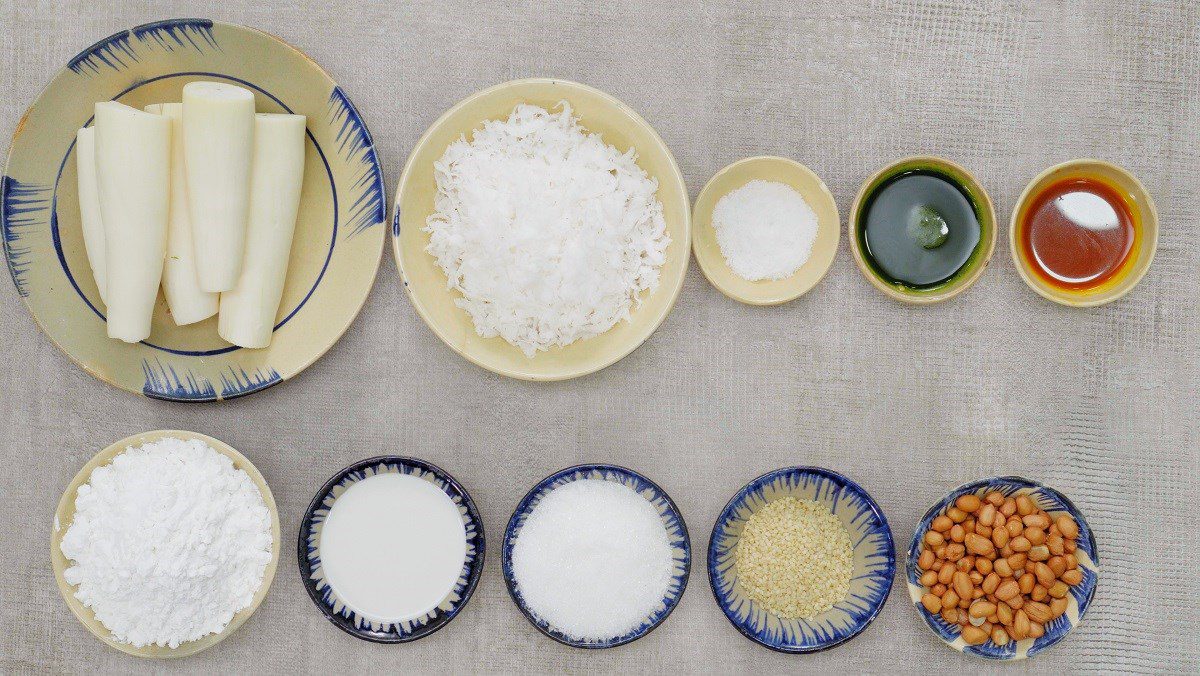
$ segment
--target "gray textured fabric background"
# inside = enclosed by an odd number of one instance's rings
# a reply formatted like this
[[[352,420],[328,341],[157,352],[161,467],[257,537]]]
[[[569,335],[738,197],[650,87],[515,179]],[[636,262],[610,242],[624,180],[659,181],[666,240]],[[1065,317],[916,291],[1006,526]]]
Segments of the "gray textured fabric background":
[[[354,670],[589,672],[976,671],[996,667],[947,650],[921,622],[899,584],[875,625],[850,644],[813,656],[776,655],[739,636],[714,604],[703,565],[708,535],[719,509],[744,481],[789,464],[818,464],[844,472],[867,488],[884,508],[902,548],[926,507],[959,482],[1007,472],[1047,481],[1075,500],[1097,532],[1103,568],[1098,598],[1085,621],[1065,642],[1015,670],[1200,671],[1196,566],[1200,277],[1200,8],[1194,1],[764,2],[374,2],[272,1],[95,3],[0,0],[0,132],[6,137],[35,95],[76,51],[117,30],[171,16],[201,16],[254,25],[295,44],[324,66],[356,102],[375,136],[390,194],[405,156],[422,131],[453,103],[481,88],[516,77],[551,75],[582,81],[614,94],[645,116],[674,151],[693,196],[722,165],[755,154],[783,154],[809,165],[828,182],[844,216],[861,181],[884,163],[918,151],[945,155],[974,170],[990,191],[1003,224],[1028,179],[1050,164],[1085,155],[1116,161],[1139,175],[1157,200],[1163,223],[1157,258],[1145,281],[1123,301],[1095,310],[1066,309],[1039,299],[1017,277],[1003,235],[990,268],[974,288],[950,303],[918,310],[891,302],[860,277],[843,242],[831,274],[813,293],[780,308],[756,309],[734,303],[709,286],[694,265],[676,309],[647,344],[605,372],[561,384],[527,384],[492,375],[458,358],[424,326],[402,292],[389,249],[371,298],[354,326],[331,352],[294,381],[235,402],[192,406],[149,401],[110,388],[77,368],[40,334],[8,282],[0,282],[0,438],[5,466],[0,474],[0,672],[347,672]],[[50,519],[63,487],[93,452],[126,435],[160,427],[211,433],[246,453],[264,473],[278,500],[285,540],[278,575],[264,606],[233,637],[205,653],[172,664],[140,662],[103,646],[73,619],[55,588],[47,556]],[[319,614],[301,588],[292,545],[303,508],[326,477],[352,461],[387,451],[422,456],[451,471],[472,493],[482,510],[490,546],[482,585],[465,611],[442,632],[409,646],[378,646],[343,635]],[[675,614],[647,639],[615,650],[588,653],[559,646],[538,634],[509,602],[499,570],[497,542],[516,502],[541,476],[579,461],[614,461],[643,471],[670,492],[688,520],[696,559],[690,586]]]

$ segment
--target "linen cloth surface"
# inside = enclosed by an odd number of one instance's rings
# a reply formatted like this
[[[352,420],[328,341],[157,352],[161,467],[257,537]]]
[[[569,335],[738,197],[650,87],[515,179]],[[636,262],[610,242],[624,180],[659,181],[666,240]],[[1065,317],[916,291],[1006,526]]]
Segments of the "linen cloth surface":
[[[446,109],[478,89],[519,77],[552,76],[582,81],[615,95],[647,118],[673,150],[693,197],[719,168],[748,155],[777,154],[797,159],[824,177],[844,218],[863,179],[888,162],[918,152],[943,155],[973,170],[994,199],[1001,231],[993,262],[975,287],[951,302],[921,309],[898,304],[873,289],[853,265],[845,236],[830,275],[808,295],[778,308],[751,308],[725,298],[692,265],[676,309],[643,347],[599,374],[553,385],[519,382],[485,372],[452,353],[421,322],[399,284],[389,244],[371,297],[349,332],[324,358],[290,382],[233,402],[204,405],[165,404],[118,391],[83,372],[40,333],[9,282],[0,293],[0,435],[5,466],[0,475],[0,672],[343,673],[354,671],[473,672],[903,672],[999,670],[999,666],[951,652],[927,629],[910,604],[901,575],[878,621],[849,644],[810,657],[775,654],[738,635],[713,602],[704,565],[709,532],[725,501],[754,476],[785,465],[814,464],[844,472],[873,494],[888,516],[901,557],[920,515],[952,486],[987,475],[1016,474],[1048,482],[1074,500],[1097,533],[1102,566],[1099,594],[1085,621],[1063,642],[1015,671],[1200,671],[1196,555],[1200,255],[1200,5],[1194,2],[874,1],[651,2],[321,2],[310,0],[147,1],[115,3],[0,0],[0,132],[7,138],[36,94],[75,53],[109,34],[151,20],[191,15],[246,24],[278,35],[319,62],[356,102],[374,136],[391,200],[403,161],[420,134]],[[75,621],[56,589],[48,558],[50,521],[63,488],[94,452],[127,435],[160,427],[214,434],[246,454],[262,470],[278,501],[284,539],[276,582],[258,613],[221,645],[179,662],[144,662],[106,648]],[[384,452],[414,455],[441,465],[467,487],[482,510],[488,541],[486,572],[470,605],[442,632],[407,646],[375,646],[339,632],[311,605],[297,573],[294,542],[302,512],[319,485],[347,463]],[[581,652],[537,634],[510,602],[500,573],[499,544],[512,508],[537,479],[585,460],[616,462],[644,472],[670,493],[687,519],[695,557],[690,585],[675,613],[649,637],[616,650]],[[1161,212],[1161,235],[1154,267],[1128,298],[1098,309],[1069,309],[1046,302],[1026,288],[1012,264],[1005,232],[1016,199],[1029,180],[1052,163],[1093,156],[1125,165],[1147,185]]]

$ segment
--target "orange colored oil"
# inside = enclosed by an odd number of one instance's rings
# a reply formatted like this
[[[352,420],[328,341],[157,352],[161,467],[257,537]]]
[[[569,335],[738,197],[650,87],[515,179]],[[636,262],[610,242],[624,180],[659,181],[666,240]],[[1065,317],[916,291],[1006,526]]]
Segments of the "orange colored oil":
[[[1087,177],[1071,177],[1049,184],[1033,197],[1022,218],[1019,241],[1023,254],[1033,272],[1049,285],[1072,291],[1086,291],[1102,285],[1119,274],[1131,257],[1136,237],[1135,217],[1128,201],[1116,188],[1099,179]]]

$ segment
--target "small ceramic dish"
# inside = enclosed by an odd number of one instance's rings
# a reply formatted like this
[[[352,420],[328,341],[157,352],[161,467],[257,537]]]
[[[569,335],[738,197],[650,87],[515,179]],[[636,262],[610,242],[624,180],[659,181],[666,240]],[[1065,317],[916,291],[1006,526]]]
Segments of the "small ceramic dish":
[[[1117,165],[1094,159],[1077,159],[1050,167],[1033,179],[1021,194],[1012,213],[1009,230],[1009,243],[1015,266],[1025,283],[1040,296],[1063,305],[1075,307],[1092,307],[1115,301],[1130,292],[1148,272],[1157,248],[1159,221],[1155,203],[1142,183],[1130,173]],[[1107,281],[1093,288],[1075,291],[1052,286],[1041,279],[1034,271],[1020,243],[1021,225],[1032,200],[1049,184],[1077,176],[1097,178],[1115,187],[1126,200],[1133,218],[1135,233],[1134,249],[1126,266]]]
[[[1072,628],[1080,622],[1095,594],[1099,575],[1098,558],[1094,534],[1077,508],[1061,493],[1040,483],[1016,476],[984,479],[959,486],[930,508],[916,528],[907,556],[906,575],[909,595],[918,612],[932,631],[945,643],[956,650],[980,657],[997,660],[1018,660],[1033,656],[1062,640]],[[1083,575],[1083,582],[1070,588],[1067,613],[1045,625],[1045,634],[1037,639],[1027,639],[998,646],[990,640],[980,645],[967,645],[960,635],[958,626],[948,625],[941,616],[928,612],[921,602],[926,590],[919,582],[921,572],[917,564],[923,538],[933,520],[963,494],[973,494],[982,497],[992,491],[999,491],[1007,496],[1029,494],[1040,507],[1053,516],[1065,514],[1073,518],[1080,530],[1076,552]]]
[[[6,258],[16,288],[35,321],[49,339],[87,372],[121,389],[160,399],[194,402],[228,399],[256,392],[297,375],[324,354],[353,322],[371,289],[382,254],[386,215],[382,174],[369,131],[345,92],[310,58],[276,38],[251,28],[200,19],[179,19],[143,25],[107,37],[78,54],[54,78],[18,123],[0,186],[0,221]],[[91,124],[94,102],[112,99],[139,108],[151,103],[179,101],[183,85],[202,79],[236,84],[255,92],[257,111],[297,113],[307,116],[306,161],[303,190],[284,290],[271,346],[260,350],[241,349],[219,339],[216,316],[192,325],[176,326],[160,293],[155,309],[150,337],[135,345],[107,338],[105,313],[87,261],[80,222],[75,149],[76,130]]]
[[[997,237],[995,212],[992,200],[983,186],[968,170],[950,160],[931,156],[915,156],[900,160],[881,169],[863,183],[850,210],[847,228],[851,251],[858,268],[872,285],[890,297],[906,303],[924,305],[945,301],[961,293],[970,287],[980,278],[993,256]],[[946,281],[931,287],[916,288],[888,279],[867,256],[864,235],[865,217],[869,199],[882,184],[909,171],[926,171],[938,174],[958,186],[970,203],[980,224],[980,239],[970,256],[960,269]]]
[[[621,466],[606,464],[582,464],[558,471],[542,480],[527,493],[517,506],[507,526],[502,549],[502,572],[511,598],[529,622],[542,634],[562,644],[576,648],[595,649],[611,648],[632,642],[648,634],[665,621],[677,605],[686,588],[691,568],[691,553],[690,540],[686,524],[674,502],[659,486],[641,474]],[[527,605],[515,580],[512,563],[513,548],[520,531],[531,512],[545,496],[558,487],[582,479],[602,480],[622,484],[637,492],[657,509],[665,526],[674,556],[674,568],[671,582],[660,606],[635,629],[621,636],[599,640],[583,640],[575,639],[554,627],[534,613]]]
[[[297,554],[301,580],[309,596],[320,611],[334,626],[359,639],[379,643],[404,643],[418,640],[436,632],[451,622],[469,602],[479,582],[485,559],[485,538],[482,519],[470,495],[453,477],[435,465],[419,459],[399,456],[380,456],[357,462],[339,471],[321,487],[309,505],[302,519],[297,542]],[[405,474],[423,479],[445,493],[457,507],[462,519],[467,542],[461,574],[451,590],[433,610],[416,619],[389,623],[379,622],[362,616],[342,600],[326,579],[322,570],[320,549],[322,526],[336,500],[356,482],[383,473]]]
[[[219,643],[245,623],[263,601],[272,583],[277,566],[280,548],[280,529],[278,511],[271,491],[258,469],[241,453],[219,440],[194,432],[175,430],[157,430],[128,437],[109,446],[94,456],[74,477],[58,503],[51,534],[51,563],[59,591],[74,615],[92,634],[111,647],[133,656],[151,658],[173,658],[189,656]],[[139,447],[165,438],[201,441],[232,460],[234,467],[244,471],[258,488],[270,513],[273,544],[271,560],[264,570],[262,581],[249,606],[236,614],[222,631],[182,644],[175,648],[153,645],[138,647],[115,640],[108,629],[97,619],[92,609],[83,605],[75,596],[75,587],[66,581],[63,573],[72,564],[61,552],[61,543],[75,516],[75,500],[79,488],[90,480],[93,470],[106,465],[130,447]]]
[[[806,293],[824,278],[836,256],[840,235],[840,220],[836,203],[825,183],[807,167],[795,161],[780,157],[761,156],[744,159],[727,166],[710,179],[697,198],[694,209],[692,247],[701,270],[713,286],[732,299],[752,305],[773,305],[791,301]],[[800,194],[817,215],[818,231],[809,259],[792,275],[780,280],[749,281],[735,273],[728,265],[720,249],[712,221],[713,211],[721,198],[753,180],[777,182],[790,186]]]
[[[849,641],[864,631],[879,614],[891,590],[895,569],[895,551],[890,527],[881,509],[864,489],[841,474],[819,467],[789,467],[773,471],[756,478],[738,491],[721,512],[713,528],[708,551],[709,581],[717,603],[733,626],[747,638],[772,650],[785,653],[809,653],[822,651]],[[825,504],[847,529],[853,546],[853,573],[847,598],[829,610],[810,619],[784,619],[770,612],[747,596],[738,581],[736,550],[742,532],[749,517],[770,502],[783,497],[811,500]]]
[[[555,79],[525,79],[504,83],[474,94],[451,108],[427,130],[408,157],[397,190],[392,232],[394,252],[405,290],[419,315],[440,339],[470,362],[501,375],[528,380],[545,381],[570,379],[595,372],[620,360],[648,339],[670,312],[680,292],[689,260],[691,209],[683,177],[669,149],[651,126],[630,108],[612,96],[581,84]],[[522,351],[499,337],[479,337],[469,314],[454,303],[462,294],[447,288],[447,278],[434,257],[425,250],[431,238],[423,231],[428,216],[435,212],[434,198],[437,192],[434,165],[450,144],[464,136],[468,138],[488,120],[505,119],[518,104],[525,103],[553,110],[565,99],[587,132],[600,134],[604,142],[620,150],[633,149],[639,166],[658,182],[658,199],[662,204],[670,241],[657,290],[641,294],[641,303],[631,310],[629,321],[620,321],[606,333],[526,357]]]

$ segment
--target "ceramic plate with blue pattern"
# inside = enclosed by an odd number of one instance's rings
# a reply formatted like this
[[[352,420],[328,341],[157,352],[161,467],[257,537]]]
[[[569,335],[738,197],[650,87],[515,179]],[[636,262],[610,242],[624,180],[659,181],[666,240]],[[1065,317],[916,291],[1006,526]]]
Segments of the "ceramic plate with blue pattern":
[[[327,619],[340,629],[360,639],[380,643],[402,643],[416,640],[436,632],[454,619],[469,601],[479,581],[485,558],[485,538],[481,517],[469,494],[451,475],[424,460],[398,456],[381,456],[354,463],[335,474],[317,493],[302,519],[298,537],[298,560],[302,582],[310,597]],[[446,494],[457,508],[462,521],[467,542],[461,571],[450,590],[433,609],[418,617],[401,621],[382,621],[365,616],[343,600],[327,578],[322,567],[321,540],[323,526],[337,500],[357,483],[380,474],[401,474],[425,480]],[[381,514],[379,518],[405,518],[404,514]]]
[[[962,485],[952,491],[929,510],[918,525],[908,551],[906,577],[910,598],[927,625],[948,645],[962,652],[993,660],[1018,660],[1034,656],[1062,640],[1072,628],[1080,622],[1094,597],[1098,581],[1099,563],[1094,534],[1077,508],[1061,493],[1035,481],[1015,476],[1006,476],[985,479]],[[1027,494],[1053,518],[1065,514],[1070,516],[1079,527],[1076,554],[1083,578],[1080,583],[1069,588],[1067,612],[1045,625],[1045,634],[1037,639],[1027,639],[998,646],[990,640],[980,645],[967,645],[960,635],[958,625],[948,625],[940,616],[928,612],[920,601],[926,591],[919,581],[921,572],[917,565],[922,539],[936,517],[961,496],[969,493],[982,497],[993,490],[1008,496]]]
[[[787,653],[812,653],[837,646],[859,635],[879,614],[891,590],[896,564],[894,543],[888,522],[879,506],[863,488],[841,474],[818,467],[790,467],[773,471],[756,478],[740,490],[725,507],[714,526],[708,553],[708,568],[710,583],[718,605],[735,628],[748,638],[772,650]],[[785,497],[815,501],[826,505],[847,529],[853,548],[853,569],[848,596],[831,609],[812,618],[786,619],[772,613],[748,596],[738,581],[736,550],[742,532],[749,517],[770,502]]]
[[[666,620],[678,603],[686,588],[691,566],[691,551],[689,534],[684,519],[675,504],[663,489],[643,475],[624,467],[608,464],[583,464],[558,471],[540,481],[518,504],[507,526],[502,549],[502,572],[511,598],[530,623],[541,633],[562,644],[583,649],[601,649],[615,647],[632,642],[648,634]],[[543,619],[528,606],[514,577],[512,559],[514,545],[525,522],[539,502],[554,489],[578,480],[602,480],[618,483],[628,487],[650,502],[660,515],[673,553],[673,568],[666,592],[657,608],[634,629],[622,635],[601,639],[581,639],[568,635]]]
[[[43,91],[18,123],[0,186],[0,222],[6,259],[16,290],[47,337],[90,374],[123,389],[159,399],[194,402],[227,399],[256,392],[294,376],[324,354],[352,323],[369,293],[379,264],[386,231],[383,179],[371,136],[347,94],[311,59],[275,37],[250,28],[201,19],[177,19],[142,25],[105,38],[72,58]],[[160,293],[149,339],[132,345],[106,338],[105,311],[86,258],[80,224],[75,145],[76,130],[91,123],[95,102],[113,99],[140,109],[150,103],[179,101],[183,86],[198,79],[232,83],[254,91],[259,112],[288,112],[307,116],[306,161],[302,196],[288,272],[271,346],[260,350],[241,349],[223,342],[216,332],[216,317],[188,326],[176,326]]]

